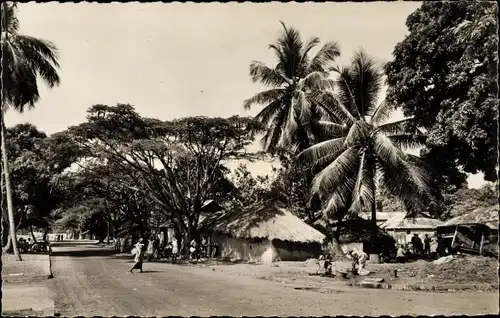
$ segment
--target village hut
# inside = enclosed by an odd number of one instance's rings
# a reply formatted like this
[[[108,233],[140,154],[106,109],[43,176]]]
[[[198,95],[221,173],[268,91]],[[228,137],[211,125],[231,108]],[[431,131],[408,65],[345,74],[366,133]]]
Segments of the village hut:
[[[203,221],[200,227],[201,232],[209,235],[212,242],[217,244],[219,257],[232,259],[268,263],[279,261],[304,260],[317,257],[321,252],[321,246],[326,236],[308,225],[293,213],[285,208],[283,204],[278,202],[255,204],[243,209],[233,211],[207,218]]]
[[[498,238],[499,206],[490,206],[476,209],[471,212],[458,216],[449,220],[442,225],[438,227],[437,231],[444,239],[449,241],[450,246],[454,249],[464,252],[484,254],[484,252],[498,256]]]
[[[422,217],[408,218],[404,216],[399,215],[390,219],[380,226],[383,229],[395,239],[398,244],[406,245],[411,242],[411,238],[416,234],[418,234],[422,241],[426,234],[430,237],[436,237],[436,228],[444,223],[439,220],[430,218]]]

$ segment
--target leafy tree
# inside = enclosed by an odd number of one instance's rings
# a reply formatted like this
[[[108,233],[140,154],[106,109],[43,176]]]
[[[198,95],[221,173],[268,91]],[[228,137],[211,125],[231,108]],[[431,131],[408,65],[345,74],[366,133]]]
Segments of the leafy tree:
[[[247,110],[254,104],[265,105],[264,109],[254,118],[268,128],[262,140],[264,147],[270,151],[274,151],[291,143],[298,144],[300,149],[304,149],[309,145],[308,140],[313,137],[309,124],[311,116],[322,111],[308,101],[310,95],[333,87],[333,81],[328,78],[330,64],[341,54],[338,45],[334,42],[329,42],[323,45],[316,55],[311,58],[311,50],[317,46],[320,42],[319,38],[313,37],[304,44],[298,31],[293,28],[288,28],[282,23],[284,31],[275,43],[269,46],[276,55],[278,62],[274,68],[256,60],[250,64],[250,75],[253,81],[261,83],[271,89],[258,93],[244,102],[244,106]]]
[[[102,105],[97,105],[90,108],[87,122],[75,127],[70,127],[69,132],[86,152],[89,157],[93,157],[137,174],[134,180],[140,181],[136,187],[147,187],[145,189],[164,213],[170,215],[175,225],[185,238],[184,242],[188,244],[192,238],[197,238],[197,228],[202,205],[207,200],[218,195],[213,192],[221,189],[220,185],[225,182],[224,163],[232,159],[239,159],[251,157],[243,151],[253,140],[253,132],[257,127],[254,121],[248,118],[234,117],[226,119],[220,118],[192,117],[166,122],[154,119],[144,118],[137,114],[131,105],[118,105],[113,107]]]
[[[233,185],[236,190],[236,195],[233,196],[233,202],[230,202],[228,209],[239,208],[247,206],[256,202],[261,201],[269,190],[270,177],[268,175],[264,176],[258,176],[254,177],[248,169],[246,164],[240,164],[235,170],[231,179]]]
[[[459,190],[452,194],[445,195],[444,201],[446,208],[446,212],[444,216],[445,219],[455,217],[472,211],[478,208],[498,205],[498,185],[487,184],[478,189],[470,189],[464,188]]]
[[[11,176],[15,186],[13,190],[13,205],[15,212],[15,220],[18,229],[37,227],[44,228],[47,234],[51,222],[50,217],[51,211],[57,207],[61,199],[60,193],[53,183],[55,178],[76,161],[79,152],[74,143],[69,140],[56,135],[49,137],[31,124],[19,124],[7,130],[7,139],[8,143],[7,152],[9,161],[13,163],[13,168],[11,172]],[[4,218],[5,225],[8,218]]]
[[[5,180],[6,197],[9,223],[14,252],[18,259],[22,260],[17,247],[16,228],[14,221],[14,209],[12,199],[12,189],[6,149],[6,132],[4,114],[9,107],[13,107],[16,111],[23,112],[26,105],[32,108],[39,97],[37,78],[40,78],[51,87],[57,85],[60,80],[56,68],[60,66],[57,61],[56,48],[52,43],[19,33],[19,22],[15,13],[17,7],[15,3],[5,2],[1,4],[2,24],[1,44],[2,48],[2,75],[0,85],[2,89],[2,99],[0,115],[0,123],[2,155],[2,168]]]
[[[144,234],[151,228],[152,214],[158,207],[148,194],[144,187],[137,187],[140,176],[132,171],[125,171],[120,167],[111,164],[95,163],[87,163],[84,167],[63,176],[58,180],[59,186],[65,190],[66,200],[54,214],[57,219],[56,223],[59,227],[68,228],[82,232],[87,231],[98,236],[100,241],[104,239],[107,229],[115,231],[121,225],[126,223],[137,226]],[[155,220],[160,223],[166,220]]]
[[[483,172],[487,181],[497,181],[497,130],[498,88],[497,79],[498,65],[497,6],[496,2],[480,1],[450,1],[448,2],[424,2],[421,7],[409,16],[406,23],[410,34],[393,49],[394,60],[386,65],[385,70],[388,86],[387,99],[402,109],[406,116],[414,116],[417,123],[426,128],[429,137],[421,156],[443,176],[443,188],[447,183],[459,188],[464,186],[466,177],[463,171],[472,173]]]
[[[399,121],[387,123],[388,118],[393,109],[390,103],[383,102],[377,105],[377,100],[382,84],[382,75],[372,58],[360,51],[353,56],[351,66],[342,69],[338,68],[338,96],[324,94],[321,102],[329,106],[331,111],[340,120],[336,121],[320,121],[317,126],[321,128],[323,141],[312,146],[301,153],[299,158],[312,163],[311,170],[318,171],[312,183],[312,192],[318,195],[325,204],[324,213],[341,220],[348,211],[355,213],[361,211],[365,207],[371,206],[373,243],[376,243],[376,196],[377,184],[382,184],[388,192],[397,197],[408,210],[417,211],[429,191],[425,170],[418,163],[414,157],[404,153],[403,149],[420,145],[424,140],[424,135],[417,127],[411,117]]]

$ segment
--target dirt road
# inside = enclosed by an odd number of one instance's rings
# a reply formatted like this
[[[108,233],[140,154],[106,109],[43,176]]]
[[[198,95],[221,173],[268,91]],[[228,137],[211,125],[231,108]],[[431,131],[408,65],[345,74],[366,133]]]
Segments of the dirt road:
[[[331,294],[303,291],[281,286],[276,283],[259,280],[250,277],[234,276],[211,269],[161,263],[144,263],[145,273],[127,273],[132,264],[132,255],[115,256],[110,254],[108,249],[91,244],[62,243],[53,247],[53,285],[55,297],[55,312],[65,316],[83,315],[120,316],[136,315],[141,316],[155,315],[160,316],[170,315],[191,316],[227,315],[231,316],[254,315],[276,316],[333,315],[423,315],[485,314],[498,312],[498,293],[472,293],[442,294],[360,289],[352,287],[340,287]]]

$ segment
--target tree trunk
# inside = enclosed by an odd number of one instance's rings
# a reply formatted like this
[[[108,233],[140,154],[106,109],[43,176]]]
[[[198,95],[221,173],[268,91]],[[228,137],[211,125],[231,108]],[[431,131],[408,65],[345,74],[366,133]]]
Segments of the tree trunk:
[[[34,243],[37,243],[36,238],[34,234],[32,225],[30,223],[29,227],[31,235],[33,239]]]
[[[7,155],[6,142],[6,130],[5,126],[4,117],[5,111],[3,103],[0,112],[0,131],[2,159],[2,169],[4,174],[5,182],[7,205],[10,231],[14,253],[18,260],[22,261],[17,244],[16,227],[15,228],[14,212],[12,196],[12,189],[10,181],[10,174]]]
[[[45,241],[47,240],[47,236],[49,231],[49,226],[46,226],[44,230],[44,232],[42,240]]]
[[[6,244],[3,248],[3,251],[6,253],[10,253],[12,250],[12,242],[11,237],[9,232],[7,235],[7,240]]]
[[[379,254],[379,246],[377,240],[377,233],[378,231],[376,213],[377,212],[376,205],[376,200],[375,167],[375,161],[374,159],[372,176],[373,180],[373,189],[372,187],[373,200],[371,203],[371,248],[370,259],[372,263],[380,263]]]

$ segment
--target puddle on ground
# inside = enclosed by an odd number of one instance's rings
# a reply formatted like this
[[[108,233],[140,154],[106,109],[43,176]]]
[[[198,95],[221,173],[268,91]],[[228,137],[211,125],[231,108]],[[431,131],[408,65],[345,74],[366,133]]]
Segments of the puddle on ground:
[[[331,289],[327,288],[309,287],[294,287],[295,290],[299,290],[316,292],[323,293],[333,294],[344,293],[344,291]]]

